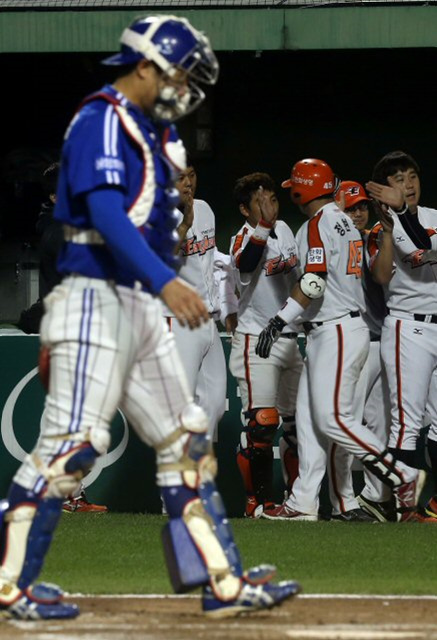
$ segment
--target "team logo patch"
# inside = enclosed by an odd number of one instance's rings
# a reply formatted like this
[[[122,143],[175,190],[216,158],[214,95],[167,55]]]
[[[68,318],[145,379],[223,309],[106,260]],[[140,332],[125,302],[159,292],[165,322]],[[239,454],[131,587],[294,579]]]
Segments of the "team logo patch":
[[[360,190],[358,186],[351,186],[346,190],[346,194],[353,196],[358,195],[359,195],[360,191]]]
[[[307,260],[307,264],[323,264],[325,260],[324,249],[322,248],[312,248],[308,250]]]

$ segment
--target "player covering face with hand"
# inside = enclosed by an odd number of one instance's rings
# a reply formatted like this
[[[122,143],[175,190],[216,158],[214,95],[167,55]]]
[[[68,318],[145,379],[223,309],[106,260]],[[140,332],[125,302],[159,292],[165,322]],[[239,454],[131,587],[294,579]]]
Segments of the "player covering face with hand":
[[[63,223],[65,241],[58,265],[65,278],[46,299],[41,334],[42,347],[50,354],[49,389],[39,441],[13,478],[7,500],[1,503],[2,564],[0,570],[0,608],[7,616],[23,619],[72,618],[78,614],[78,607],[62,602],[62,591],[52,585],[35,585],[60,515],[63,502],[110,444],[109,423],[120,405],[140,438],[157,451],[157,479],[170,518],[164,532],[165,553],[173,585],[177,591],[203,586],[202,608],[206,614],[218,617],[271,607],[294,595],[299,588],[296,582],[271,584],[272,567],[262,566],[244,573],[214,478],[215,469],[205,412],[193,402],[173,337],[162,318],[161,298],[180,322],[194,328],[210,318],[197,292],[176,277],[174,255],[177,243],[175,208],[179,199],[173,180],[185,166],[185,150],[170,122],[199,105],[204,95],[198,83],[215,84],[219,66],[206,37],[183,18],[161,16],[138,19],[121,34],[121,52],[105,61],[118,70],[116,80],[84,100],[65,134],[55,216]]]
[[[417,444],[427,405],[431,423],[426,446],[436,493],[437,489],[437,396],[436,391],[437,343],[437,210],[419,205],[421,190],[418,164],[410,155],[402,151],[393,151],[382,157],[374,167],[372,179],[366,186],[371,195],[388,207],[393,221],[393,232],[389,234],[377,224],[372,230],[369,245],[371,256],[376,265],[384,242],[392,246],[392,260],[376,268],[372,266],[372,274],[386,289],[388,313],[384,321],[381,342],[381,352],[390,387],[391,419],[389,450],[398,459],[414,467],[420,468],[422,463],[417,451]],[[437,523],[437,495],[435,494],[423,509],[419,508],[413,517],[420,522]],[[415,507],[415,496],[413,491],[409,507]]]
[[[245,220],[244,225],[232,239],[230,249],[235,270],[237,285],[240,294],[237,329],[233,337],[229,366],[239,385],[245,424],[243,428],[237,453],[237,463],[241,473],[246,493],[245,517],[252,518],[262,517],[270,509],[276,506],[273,499],[273,442],[281,420],[283,432],[279,445],[284,478],[289,492],[297,474],[297,455],[295,425],[295,414],[297,387],[302,367],[302,358],[296,341],[297,333],[287,328],[272,349],[271,356],[268,360],[259,357],[255,352],[257,337],[269,318],[272,308],[278,308],[284,303],[292,286],[300,276],[296,242],[292,231],[284,221],[278,220],[279,206],[273,180],[268,174],[257,172],[240,178],[234,188],[234,197]]]

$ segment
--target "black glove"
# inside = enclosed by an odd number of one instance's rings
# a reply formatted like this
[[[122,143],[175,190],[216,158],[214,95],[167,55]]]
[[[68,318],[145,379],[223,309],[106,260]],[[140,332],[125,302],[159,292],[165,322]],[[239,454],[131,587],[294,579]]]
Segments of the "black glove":
[[[278,315],[269,320],[268,324],[260,334],[255,349],[255,353],[262,358],[268,358],[270,354],[272,346],[277,340],[286,324]]]

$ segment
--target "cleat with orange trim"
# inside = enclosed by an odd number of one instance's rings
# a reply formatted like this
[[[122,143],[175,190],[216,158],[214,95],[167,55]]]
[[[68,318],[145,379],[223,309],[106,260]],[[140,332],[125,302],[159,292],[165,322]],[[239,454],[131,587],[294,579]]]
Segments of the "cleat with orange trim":
[[[414,516],[414,520],[418,522],[424,523],[428,523],[437,524],[437,497],[435,496],[430,500],[424,508],[419,508]]]
[[[248,496],[246,501],[246,505],[244,515],[245,518],[257,519],[260,518],[263,511],[263,504],[258,502],[255,496]]]
[[[72,513],[76,512],[99,513],[104,513],[108,512],[107,506],[94,504],[89,502],[86,497],[83,490],[78,498],[73,498],[64,502],[62,508],[64,512]]]

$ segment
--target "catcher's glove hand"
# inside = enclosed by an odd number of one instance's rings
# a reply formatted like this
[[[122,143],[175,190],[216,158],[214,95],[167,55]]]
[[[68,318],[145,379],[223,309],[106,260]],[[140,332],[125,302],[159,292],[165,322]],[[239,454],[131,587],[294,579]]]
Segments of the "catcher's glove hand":
[[[268,358],[270,354],[272,346],[278,339],[282,331],[286,324],[278,315],[269,320],[268,324],[260,334],[255,349],[255,353],[262,358]]]

